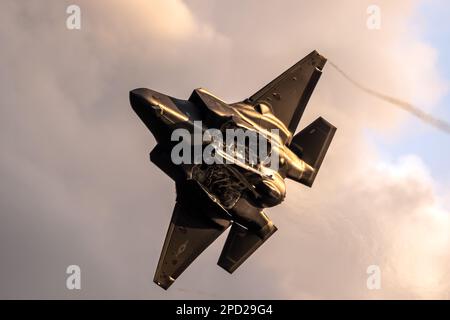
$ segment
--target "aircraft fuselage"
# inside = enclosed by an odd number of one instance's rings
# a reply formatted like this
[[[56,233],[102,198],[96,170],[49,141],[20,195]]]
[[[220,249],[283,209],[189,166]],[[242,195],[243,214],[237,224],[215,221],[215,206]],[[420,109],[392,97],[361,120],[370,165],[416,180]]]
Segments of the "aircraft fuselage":
[[[206,130],[213,128],[223,131],[234,129],[249,131],[262,138],[263,142],[270,140],[270,147],[277,152],[279,164],[275,169],[260,163],[255,165],[251,165],[242,160],[236,160],[228,164],[187,164],[183,166],[187,178],[195,179],[210,196],[226,209],[231,209],[244,192],[251,203],[259,208],[270,207],[280,204],[285,199],[286,191],[284,179],[289,171],[300,176],[306,171],[314,170],[297,156],[284,145],[292,139],[292,135],[282,122],[275,117],[268,106],[259,106],[262,110],[258,112],[250,105],[243,103],[227,104],[204,89],[196,89],[189,100],[178,100],[149,89],[136,89],[131,92],[132,105],[134,109],[153,134],[158,143],[167,145],[167,152],[174,146],[171,136],[173,131],[177,129],[184,129],[198,136],[198,130],[203,135]],[[204,175],[209,175],[210,180],[206,186]]]

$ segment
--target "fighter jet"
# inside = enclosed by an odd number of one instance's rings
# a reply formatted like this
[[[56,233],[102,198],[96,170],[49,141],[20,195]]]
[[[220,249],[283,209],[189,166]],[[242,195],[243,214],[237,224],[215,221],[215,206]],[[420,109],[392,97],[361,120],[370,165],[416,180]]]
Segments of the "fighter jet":
[[[327,59],[314,51],[244,101],[228,104],[205,89],[195,89],[187,100],[178,99],[146,88],[135,89],[130,92],[131,106],[156,139],[157,144],[150,153],[150,160],[176,183],[176,202],[153,281],[166,290],[203,251],[227,229],[231,227],[218,262],[219,266],[232,273],[278,230],[263,210],[280,204],[286,196],[285,178],[289,178],[311,188],[336,130],[334,126],[320,117],[296,134],[297,127],[311,95],[321,75]],[[179,163],[173,160],[173,148],[180,143],[173,135],[176,130],[185,130],[194,136],[197,131],[202,133],[212,128],[224,132],[232,128],[255,133],[270,145],[276,157],[277,166],[273,166],[273,161],[257,158],[256,163],[246,163],[249,147],[242,148],[244,155],[223,163],[204,163],[191,155],[192,163]],[[199,145],[195,138],[189,141],[193,150]],[[204,152],[207,142],[203,139],[200,143],[200,150]]]

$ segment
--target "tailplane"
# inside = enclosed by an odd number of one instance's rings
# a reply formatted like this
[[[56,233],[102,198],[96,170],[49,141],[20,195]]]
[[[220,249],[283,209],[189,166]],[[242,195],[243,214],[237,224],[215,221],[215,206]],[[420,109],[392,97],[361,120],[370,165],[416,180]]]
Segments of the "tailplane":
[[[289,147],[297,156],[311,166],[314,170],[306,173],[299,178],[287,177],[297,181],[307,186],[311,187],[313,183],[327,151],[336,131],[336,128],[324,119],[320,117],[294,136]]]
[[[230,273],[232,273],[247,259],[271,236],[278,230],[272,223],[269,223],[259,235],[235,222],[232,226],[218,262],[218,265]]]

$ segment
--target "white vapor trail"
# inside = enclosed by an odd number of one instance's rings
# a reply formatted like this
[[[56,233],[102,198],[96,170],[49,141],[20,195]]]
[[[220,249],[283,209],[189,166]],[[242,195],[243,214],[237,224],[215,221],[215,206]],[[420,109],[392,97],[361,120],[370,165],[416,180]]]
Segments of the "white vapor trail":
[[[368,88],[358,82],[352,78],[334,63],[328,60],[328,63],[347,80],[351,83],[356,87],[370,95],[396,106],[406,111],[420,119],[430,125],[450,135],[450,123],[444,120],[437,118],[430,114],[425,112],[419,108],[405,101],[389,96]]]

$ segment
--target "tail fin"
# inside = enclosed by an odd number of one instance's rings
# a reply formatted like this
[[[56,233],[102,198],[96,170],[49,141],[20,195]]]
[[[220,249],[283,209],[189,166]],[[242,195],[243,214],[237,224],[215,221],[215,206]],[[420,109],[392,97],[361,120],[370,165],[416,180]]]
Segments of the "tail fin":
[[[298,157],[315,169],[315,170],[304,175],[299,179],[294,179],[297,181],[307,186],[311,187],[313,183],[327,151],[336,131],[336,127],[335,127],[321,117],[320,117],[313,122],[293,137],[292,141],[289,147]]]
[[[277,231],[277,227],[270,223],[263,229],[260,235],[245,228],[239,224],[235,223],[232,226],[218,262],[218,265],[230,273],[232,273],[248,258],[274,233]]]

